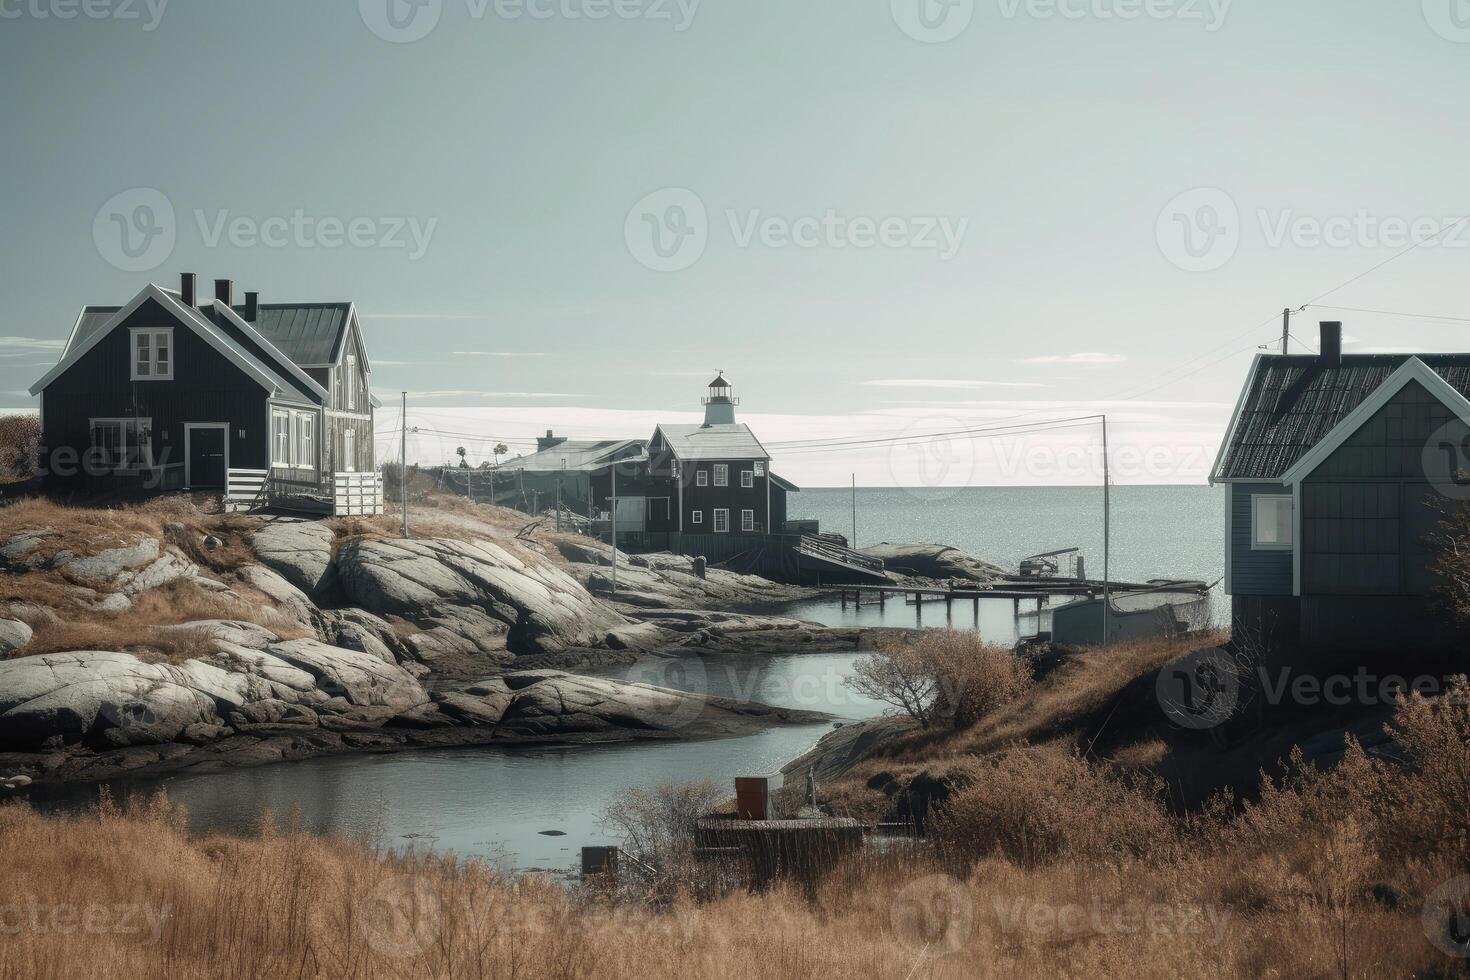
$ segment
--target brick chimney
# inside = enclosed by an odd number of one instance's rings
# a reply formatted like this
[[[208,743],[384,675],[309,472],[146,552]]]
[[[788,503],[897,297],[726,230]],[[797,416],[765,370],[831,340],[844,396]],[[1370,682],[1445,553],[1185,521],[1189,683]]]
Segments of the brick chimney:
[[[1342,322],[1320,322],[1320,333],[1319,359],[1322,366],[1332,368],[1340,367],[1342,362]]]
[[[539,452],[548,450],[564,443],[568,440],[564,437],[556,437],[552,429],[548,429],[545,436],[537,439],[537,451]]]

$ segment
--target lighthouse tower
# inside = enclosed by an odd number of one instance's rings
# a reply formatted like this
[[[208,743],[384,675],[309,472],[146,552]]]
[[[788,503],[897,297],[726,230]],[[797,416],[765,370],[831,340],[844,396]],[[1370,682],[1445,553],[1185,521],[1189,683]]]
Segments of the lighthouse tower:
[[[708,385],[708,395],[702,400],[705,410],[704,426],[735,424],[735,406],[739,404],[738,398],[734,397],[734,390],[721,373]]]

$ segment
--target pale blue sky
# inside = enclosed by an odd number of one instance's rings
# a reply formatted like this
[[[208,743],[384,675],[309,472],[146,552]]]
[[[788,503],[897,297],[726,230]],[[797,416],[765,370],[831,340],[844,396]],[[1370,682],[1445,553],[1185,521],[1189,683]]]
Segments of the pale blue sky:
[[[505,16],[475,0],[441,0],[435,29],[411,44],[378,37],[387,0],[171,0],[156,21],[146,2],[91,0],[106,18],[56,19],[66,0],[0,0],[5,235],[0,236],[0,407],[19,407],[84,303],[123,303],[149,280],[172,284],[183,269],[261,291],[263,301],[353,299],[364,314],[380,393],[410,389],[439,425],[517,440],[551,424],[574,434],[627,434],[695,405],[704,377],[724,367],[768,443],[822,435],[939,430],[1022,413],[1041,419],[1105,409],[1118,418],[1119,439],[1144,448],[1214,446],[1256,344],[1271,340],[1280,308],[1306,302],[1395,254],[1393,222],[1470,215],[1463,100],[1470,78],[1470,36],[1448,17],[1453,0],[1235,0],[1155,0],[1161,16],[1119,20],[1115,0],[1061,0],[1069,18],[1044,3],[977,0],[970,25],[944,44],[909,37],[886,0],[702,0],[687,26],[675,0],[619,0],[640,16],[587,20],[599,0],[556,0],[547,19]],[[1469,317],[1470,230],[1452,248],[1420,249],[1327,298],[1344,306]],[[846,219],[898,219],[911,237],[938,221],[963,232],[950,259],[934,248],[741,245],[741,231],[755,216],[790,223],[830,211]],[[659,273],[641,265],[624,232],[634,204],[665,187],[691,190],[708,214],[707,247],[690,267]],[[151,268],[125,272],[93,228],[105,203],[138,187],[160,191],[174,211],[174,243]],[[291,232],[281,248],[213,233],[222,213],[250,228],[300,212],[311,219],[362,220],[370,243],[407,218],[423,246],[325,248]],[[1170,237],[1172,200],[1199,187],[1225,191],[1233,259],[1194,273]],[[1467,350],[1466,325],[1309,309],[1295,334],[1314,343],[1317,319],[1340,318],[1361,347]],[[914,482],[889,453],[794,454],[783,468],[804,482]],[[1343,247],[1312,242],[1313,223],[1366,214]],[[1178,461],[1138,483],[1205,478]],[[944,481],[1045,482],[972,469]]]

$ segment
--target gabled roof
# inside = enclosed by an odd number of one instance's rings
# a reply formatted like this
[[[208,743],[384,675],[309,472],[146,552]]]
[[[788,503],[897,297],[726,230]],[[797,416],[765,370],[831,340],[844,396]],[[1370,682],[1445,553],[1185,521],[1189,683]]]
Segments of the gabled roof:
[[[500,466],[501,470],[533,472],[560,472],[595,471],[623,458],[644,453],[645,443],[641,440],[604,440],[582,441],[569,440],[546,450],[507,461]]]
[[[1413,360],[1462,398],[1470,397],[1470,354],[1385,354],[1381,355],[1344,355],[1340,366],[1330,367],[1314,355],[1261,355],[1255,360],[1212,475],[1212,481],[1278,481],[1386,384],[1392,375]]]
[[[252,327],[300,366],[317,368],[335,365],[340,357],[351,320],[352,304],[344,302],[305,304],[260,304]],[[233,311],[243,316],[244,306],[236,306]]]
[[[211,311],[215,324],[240,343],[251,353],[290,380],[295,388],[315,401],[325,404],[330,397],[327,391],[274,345],[223,302],[216,300]]]
[[[770,480],[773,485],[788,492],[800,492],[800,488],[789,481],[772,472],[768,475]]]
[[[299,367],[328,367],[336,363],[343,348],[351,317],[352,303],[260,304],[252,327]],[[74,328],[66,350],[84,344],[122,308],[114,306],[89,306],[84,308]],[[233,312],[243,319],[245,306],[232,306]]]
[[[242,347],[224,330],[198,311],[184,304],[177,292],[149,284],[126,306],[117,309],[105,321],[91,326],[85,338],[79,334],[85,314],[74,327],[73,336],[58,363],[28,390],[35,396],[94,347],[115,328],[122,325],[137,309],[150,300],[155,302],[273,395],[280,395],[308,402],[312,400],[305,389]]]
[[[734,459],[769,460],[769,455],[746,424],[740,423],[727,424],[703,425],[687,424],[658,426],[655,438],[661,433],[675,458],[686,461]]]

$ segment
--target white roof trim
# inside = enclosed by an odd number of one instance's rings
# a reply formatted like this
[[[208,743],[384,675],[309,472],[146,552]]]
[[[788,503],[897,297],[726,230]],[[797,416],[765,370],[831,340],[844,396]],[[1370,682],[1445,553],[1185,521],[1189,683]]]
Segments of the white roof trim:
[[[1245,401],[1253,386],[1258,369],[1264,355],[1257,353],[1254,357],[1245,383],[1238,397],[1230,422],[1211,471],[1210,481],[1212,485],[1220,481],[1220,472],[1226,455],[1238,427]]]
[[[70,351],[75,341],[76,335],[79,329],[81,320],[86,316],[87,312],[90,307],[84,306],[79,313],[69,334],[67,341],[62,350],[61,359]]]
[[[85,355],[150,299],[155,301],[182,323],[187,325],[204,340],[273,395],[280,390],[277,382],[227,339],[219,335],[213,327],[175,298],[177,294],[150,283],[104,325],[93,333],[81,347],[67,352],[53,368],[29,389],[32,395],[38,394]]]
[[[330,398],[327,391],[317,383],[289,358],[222,301],[216,299],[213,303],[213,309],[226,317],[267,352],[297,380],[303,383],[308,391],[318,394],[324,403]]]
[[[1367,398],[1283,474],[1280,479],[1283,484],[1298,484],[1313,472],[1354,433],[1366,423],[1410,382],[1417,381],[1463,421],[1470,423],[1470,402],[1436,372],[1418,357],[1412,357],[1395,371]]]

